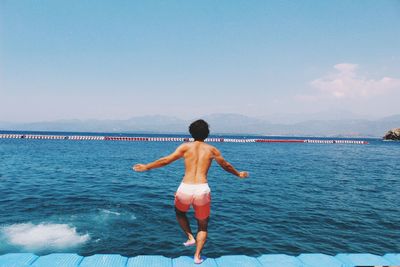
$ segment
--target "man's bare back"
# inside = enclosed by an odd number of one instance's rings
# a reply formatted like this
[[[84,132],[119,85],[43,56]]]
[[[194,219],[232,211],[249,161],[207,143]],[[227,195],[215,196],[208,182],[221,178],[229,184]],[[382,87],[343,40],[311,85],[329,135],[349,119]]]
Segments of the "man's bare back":
[[[205,143],[202,140],[189,143],[185,143],[179,146],[173,153],[154,162],[147,164],[138,164],[134,166],[134,171],[146,171],[154,168],[158,168],[166,165],[183,157],[185,166],[185,173],[182,181],[187,184],[196,184],[207,183],[207,175],[213,159],[225,170],[239,177],[244,178],[248,176],[248,172],[239,172],[228,162],[223,158],[219,150],[213,146]]]

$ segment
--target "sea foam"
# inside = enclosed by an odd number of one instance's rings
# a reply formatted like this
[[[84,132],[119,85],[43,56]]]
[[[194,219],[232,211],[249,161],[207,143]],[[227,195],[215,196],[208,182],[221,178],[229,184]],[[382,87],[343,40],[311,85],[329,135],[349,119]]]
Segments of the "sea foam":
[[[42,223],[37,225],[30,223],[23,223],[21,224],[15,224],[3,227],[0,230],[4,240],[10,245],[22,248],[22,249],[38,251],[42,250],[61,249],[65,249],[83,244],[90,239],[88,234],[81,235],[76,232],[76,228],[65,224],[50,224]]]

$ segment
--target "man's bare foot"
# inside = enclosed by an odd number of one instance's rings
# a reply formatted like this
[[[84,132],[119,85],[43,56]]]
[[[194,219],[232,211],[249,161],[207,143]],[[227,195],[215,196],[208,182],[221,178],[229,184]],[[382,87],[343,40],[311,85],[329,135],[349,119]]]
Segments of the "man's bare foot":
[[[187,247],[188,246],[194,246],[196,243],[196,241],[194,237],[192,236],[193,237],[189,237],[187,241],[184,243],[182,244]]]
[[[204,260],[205,259],[200,256],[201,255],[197,256],[195,254],[194,259],[194,263],[197,264],[201,264]]]

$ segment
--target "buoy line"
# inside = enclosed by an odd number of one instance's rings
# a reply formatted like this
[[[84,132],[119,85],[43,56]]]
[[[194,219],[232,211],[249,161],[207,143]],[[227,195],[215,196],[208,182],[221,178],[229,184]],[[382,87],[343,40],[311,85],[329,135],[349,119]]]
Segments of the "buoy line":
[[[0,134],[0,138],[5,139],[29,139],[52,140],[84,140],[113,141],[124,141],[147,142],[190,142],[195,140],[193,138],[179,137],[140,137],[118,136],[97,136],[75,135],[50,135],[40,134],[42,135],[34,134]],[[251,138],[247,139],[233,138],[208,138],[204,141],[209,142],[217,142],[240,143],[302,143],[325,144],[368,144],[367,141],[359,140],[341,139],[337,140],[329,139],[331,140],[325,139],[267,139],[261,138],[257,139]]]

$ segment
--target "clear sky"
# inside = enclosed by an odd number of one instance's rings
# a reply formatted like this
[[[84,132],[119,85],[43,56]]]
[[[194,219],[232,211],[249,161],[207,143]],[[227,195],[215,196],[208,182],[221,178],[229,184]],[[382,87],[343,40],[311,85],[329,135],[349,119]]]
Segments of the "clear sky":
[[[400,113],[400,0],[273,1],[255,0],[147,0],[139,1],[117,0],[110,1],[94,0],[0,0],[0,121],[27,122],[60,119],[85,119],[89,118],[124,119],[135,116],[161,114],[189,118],[214,113],[237,113],[253,116],[269,116],[276,113],[288,113],[299,114],[342,110],[369,116],[383,116]]]

